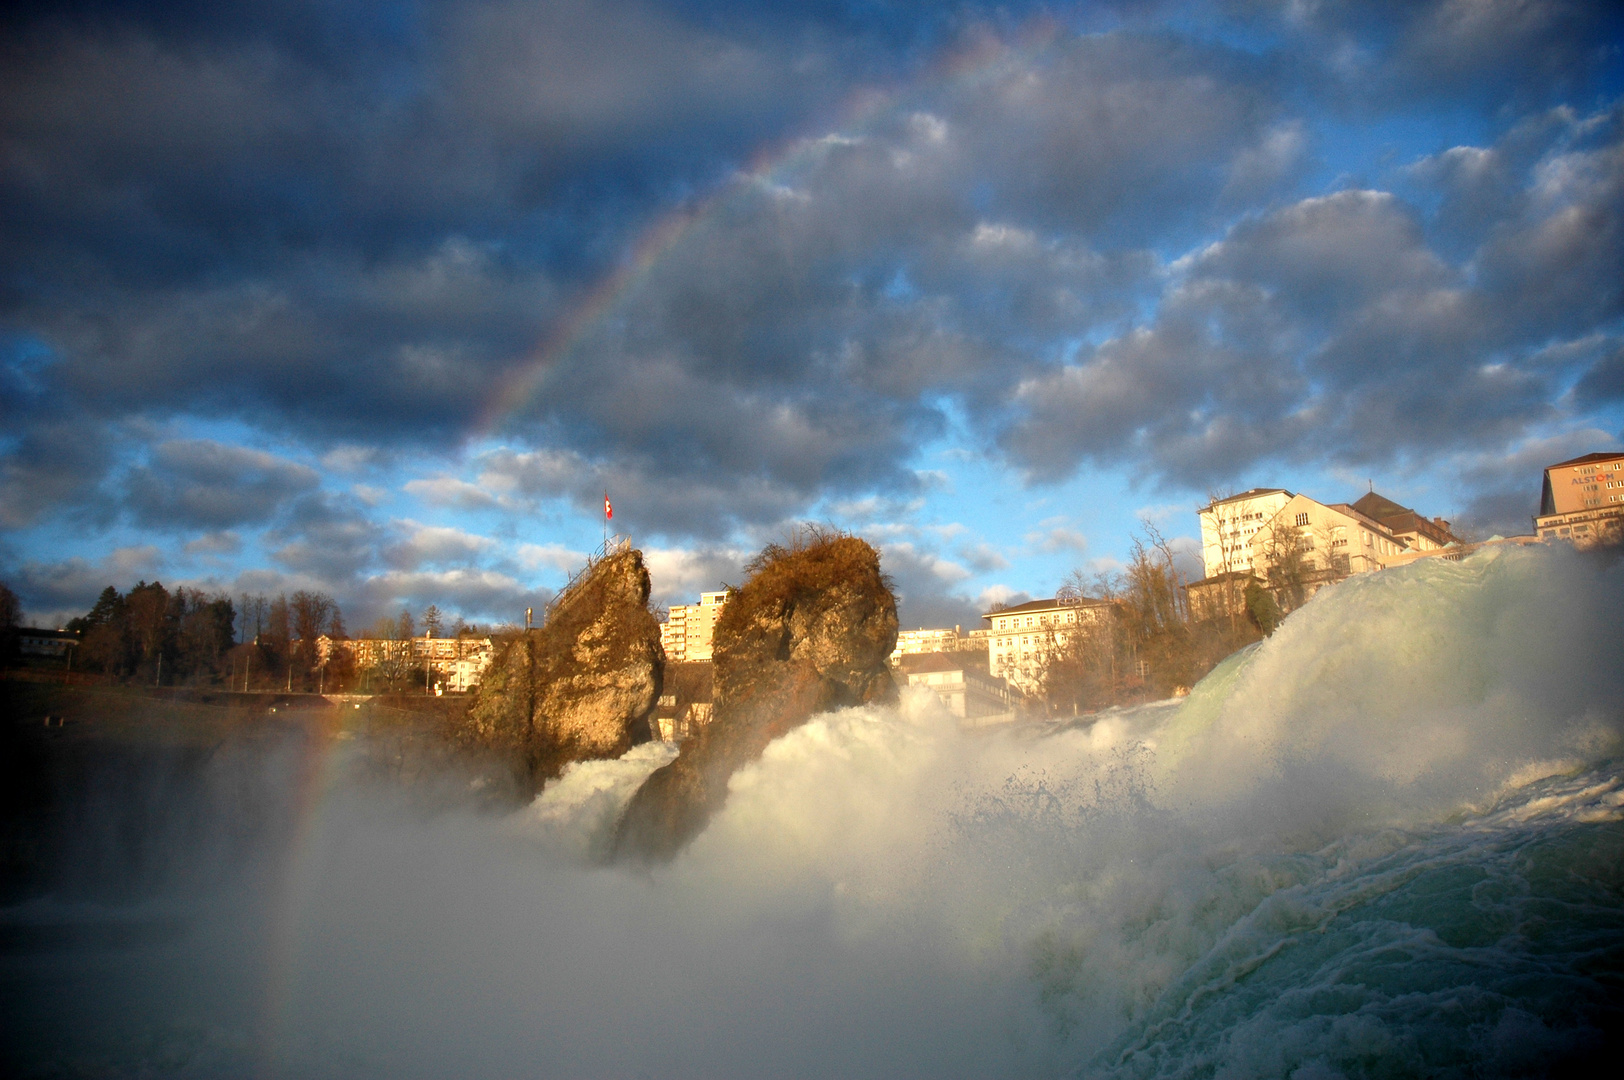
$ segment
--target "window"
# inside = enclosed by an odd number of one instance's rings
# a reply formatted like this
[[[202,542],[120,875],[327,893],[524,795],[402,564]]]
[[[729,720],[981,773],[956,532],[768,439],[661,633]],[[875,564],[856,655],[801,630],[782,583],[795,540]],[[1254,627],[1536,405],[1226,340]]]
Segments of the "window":
[[[1301,527],[1309,525],[1309,515],[1305,512],[1301,512],[1296,515],[1295,521],[1297,526]]]

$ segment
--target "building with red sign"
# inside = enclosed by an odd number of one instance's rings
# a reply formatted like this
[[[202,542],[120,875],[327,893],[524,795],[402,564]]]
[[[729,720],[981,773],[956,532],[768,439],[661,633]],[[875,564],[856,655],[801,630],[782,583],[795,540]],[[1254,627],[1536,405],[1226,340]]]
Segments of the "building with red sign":
[[[1534,521],[1536,534],[1542,540],[1565,540],[1582,548],[1624,539],[1624,453],[1593,453],[1545,468],[1540,510]]]

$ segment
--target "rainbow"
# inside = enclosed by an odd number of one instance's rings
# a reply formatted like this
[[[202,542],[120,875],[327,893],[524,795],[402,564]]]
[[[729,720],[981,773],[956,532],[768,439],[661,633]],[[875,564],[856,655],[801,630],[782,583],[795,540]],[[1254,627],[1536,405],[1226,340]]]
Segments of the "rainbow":
[[[270,1078],[283,1074],[281,1058],[298,991],[299,929],[316,884],[316,853],[314,840],[324,807],[340,776],[337,733],[344,721],[318,714],[305,722],[306,733],[298,766],[294,830],[287,846],[270,907],[266,941],[264,995],[254,1042],[258,1077]]]
[[[810,161],[831,138],[859,138],[906,101],[913,100],[923,90],[995,78],[1053,44],[1060,26],[1050,17],[1035,19],[1011,42],[990,33],[975,34],[970,44],[946,54],[909,85],[887,89],[863,88],[847,96],[834,131],[819,137],[801,137],[758,149],[747,169],[735,174],[706,200],[672,211],[645,229],[617,268],[582,295],[569,312],[557,320],[545,339],[497,382],[495,390],[476,420],[471,436],[475,442],[495,437],[539,395],[551,370],[570,356],[591,331],[621,307],[653,269],[682,244],[683,240],[725,208],[762,186],[773,186],[798,167]]]

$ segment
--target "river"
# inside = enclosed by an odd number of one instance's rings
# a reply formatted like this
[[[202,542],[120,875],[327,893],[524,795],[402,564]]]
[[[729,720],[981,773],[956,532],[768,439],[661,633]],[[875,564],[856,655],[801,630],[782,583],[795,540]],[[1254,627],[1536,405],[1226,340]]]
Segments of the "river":
[[[521,812],[495,814],[458,795],[478,779],[448,774],[434,799],[378,779],[363,745],[314,726],[126,764],[87,779],[53,879],[0,910],[0,998],[9,1071],[22,1076],[335,1077],[1342,1077],[1579,1075],[1618,1054],[1624,1001],[1624,567],[1545,549],[1495,551],[1356,578],[1320,594],[1261,645],[1228,660],[1185,699],[1061,723],[962,733],[929,696],[816,718],[735,777],[726,808],[675,862],[654,868],[605,866],[598,855],[629,792],[671,753],[659,744],[574,769]]]

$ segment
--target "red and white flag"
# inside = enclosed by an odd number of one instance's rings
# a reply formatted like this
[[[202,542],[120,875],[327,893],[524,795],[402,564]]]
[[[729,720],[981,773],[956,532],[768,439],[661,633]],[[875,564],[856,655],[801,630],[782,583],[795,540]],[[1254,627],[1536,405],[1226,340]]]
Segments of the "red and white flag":
[[[605,492],[604,501],[604,510],[606,519],[612,519],[613,515],[612,506],[608,496]]]

